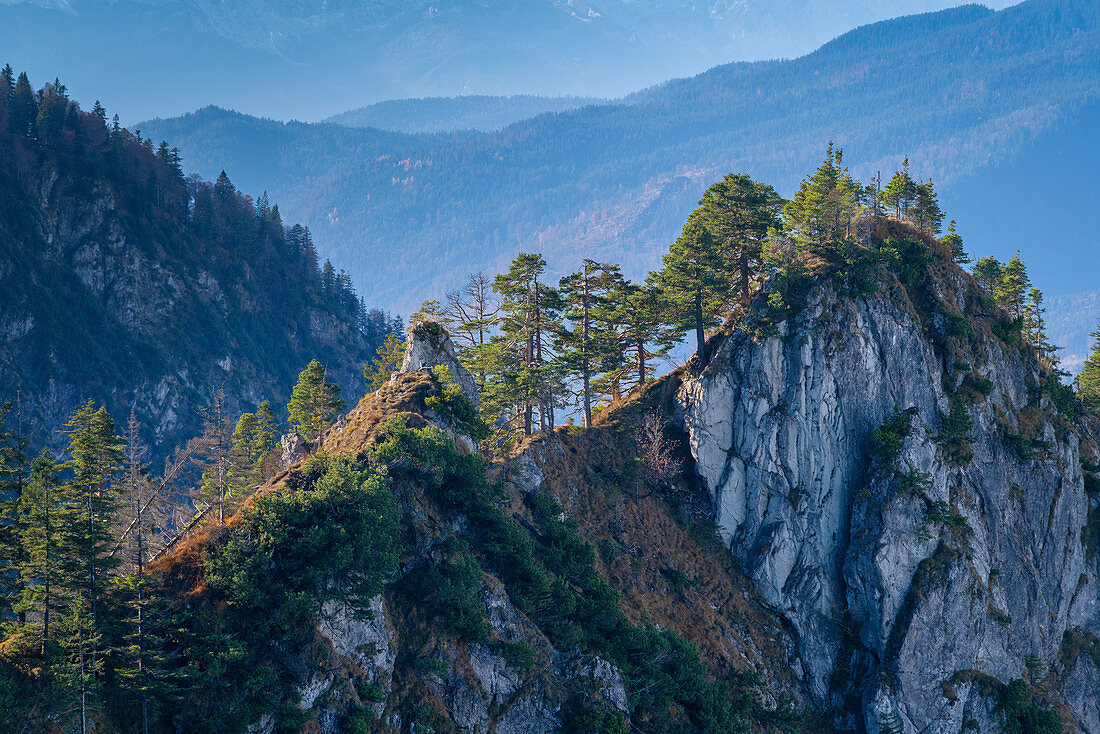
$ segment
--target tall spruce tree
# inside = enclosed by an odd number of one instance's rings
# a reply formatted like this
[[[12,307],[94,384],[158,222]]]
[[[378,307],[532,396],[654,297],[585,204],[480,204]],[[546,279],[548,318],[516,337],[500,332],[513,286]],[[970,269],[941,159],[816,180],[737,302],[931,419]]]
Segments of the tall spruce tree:
[[[287,407],[291,424],[309,441],[315,441],[329,424],[345,406],[338,386],[328,379],[324,366],[318,360],[312,360],[301,373],[292,391],[292,395]]]
[[[965,251],[963,245],[963,240],[956,230],[956,224],[955,220],[950,220],[948,227],[948,232],[938,239],[942,245],[948,249],[954,261],[959,264],[966,264],[972,262]]]
[[[19,427],[10,425],[14,404],[10,401],[0,404],[0,620],[16,605],[24,583],[21,579],[20,567],[26,552],[21,540],[21,535],[25,521],[22,498],[26,485],[27,468],[24,444]],[[24,613],[20,611],[18,620],[21,624],[25,619]]]
[[[68,621],[81,627],[72,631],[82,640],[81,656],[88,655],[86,670],[95,679],[102,661],[98,641],[101,634],[110,574],[119,564],[112,552],[116,508],[118,503],[117,477],[124,460],[123,442],[116,430],[114,421],[103,406],[98,408],[89,399],[67,422],[63,431],[69,438],[68,459],[62,466],[72,477],[62,488],[63,497],[59,509],[59,542],[63,581],[68,586],[70,609],[76,616]]]
[[[906,156],[901,169],[895,172],[886,186],[883,193],[883,198],[886,205],[894,209],[894,217],[899,220],[909,220],[910,208],[917,196],[917,185],[913,180],[909,171],[909,162]]]
[[[925,182],[921,182],[916,185],[914,200],[910,217],[919,229],[932,236],[938,236],[942,228],[942,222],[945,216],[939,205],[938,198],[931,180]]]
[[[843,151],[835,148],[830,142],[823,161],[812,175],[802,180],[795,195],[783,208],[786,230],[799,246],[822,246],[828,241],[852,235],[852,222],[862,210],[862,203],[866,195],[865,191],[842,165]]]
[[[1085,407],[1093,411],[1100,411],[1100,323],[1096,330],[1090,334],[1092,341],[1089,353],[1084,362],[1082,369],[1077,378],[1078,395]]]
[[[1026,295],[1031,284],[1024,263],[1018,251],[1003,267],[1000,278],[997,285],[995,297],[998,305],[1006,310],[1015,318],[1021,318],[1024,310]]]
[[[33,462],[26,491],[20,502],[21,525],[20,540],[24,553],[20,568],[22,592],[17,609],[21,615],[31,615],[40,627],[39,653],[45,659],[51,634],[51,625],[56,626],[57,618],[65,607],[65,590],[72,586],[64,583],[59,544],[59,501],[57,464],[47,450],[43,450]]]
[[[971,271],[976,281],[991,297],[996,298],[999,288],[1004,266],[994,256],[985,256],[977,261],[972,267]]]

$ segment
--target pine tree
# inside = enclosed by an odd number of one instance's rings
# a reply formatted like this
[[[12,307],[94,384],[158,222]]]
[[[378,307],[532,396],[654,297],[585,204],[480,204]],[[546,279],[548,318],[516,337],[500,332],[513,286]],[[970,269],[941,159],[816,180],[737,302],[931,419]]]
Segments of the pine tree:
[[[567,375],[575,377],[580,381],[580,405],[583,411],[585,428],[592,425],[592,380],[613,344],[610,331],[606,326],[607,318],[600,318],[602,312],[608,310],[610,295],[620,277],[618,266],[601,263],[585,258],[580,270],[561,279],[559,286],[559,293],[564,307],[563,316],[571,322],[572,329],[562,329],[557,336],[560,361]]]
[[[450,326],[450,318],[445,310],[436,299],[430,299],[423,302],[417,311],[412,314],[409,318],[410,328],[418,323],[425,321],[434,321],[445,326]]]
[[[236,188],[231,182],[226,172],[222,169],[214,185],[214,191],[217,196],[224,201],[228,201],[236,195]],[[140,131],[138,135],[140,138]]]
[[[1045,325],[1042,291],[1033,286],[1028,293],[1023,313],[1023,327],[1029,341],[1035,347],[1038,358],[1049,363],[1053,368],[1058,362],[1056,354],[1058,348],[1050,344]]]
[[[270,449],[261,436],[256,414],[248,412],[241,415],[231,436],[229,479],[232,494],[243,497],[248,494],[263,482],[263,469],[260,461]]]
[[[1100,324],[1097,329],[1091,333],[1092,343],[1089,353],[1077,378],[1078,394],[1083,404],[1092,411],[1100,410]]]
[[[933,236],[938,236],[941,230],[944,214],[938,203],[938,198],[930,179],[930,181],[918,183],[915,190],[915,198],[912,208],[912,219],[919,229]]]
[[[633,372],[636,386],[641,386],[650,378],[652,362],[665,356],[679,340],[680,334],[675,327],[667,323],[666,317],[671,308],[660,289],[653,282],[642,285],[622,281],[610,299],[613,305],[610,320],[614,335],[615,350],[623,355],[625,367]]]
[[[961,264],[966,264],[972,262],[963,247],[963,240],[956,230],[956,222],[952,219],[948,226],[948,230],[946,234],[939,238],[939,242],[948,249],[956,263]]]
[[[300,375],[293,389],[288,409],[291,424],[309,441],[315,441],[327,426],[345,406],[338,387],[328,379],[325,369],[319,361],[313,359]]]
[[[33,137],[36,135],[34,126],[38,115],[38,101],[25,72],[21,72],[14,87],[9,119],[13,130],[16,134]]]
[[[657,274],[656,280],[672,306],[671,321],[683,331],[695,330],[698,356],[703,359],[705,342],[705,330],[718,324],[720,317],[728,308],[731,277],[728,266],[713,235],[694,216],[689,218],[680,235],[663,258],[663,267]]]
[[[0,403],[0,618],[6,617],[7,613],[16,605],[23,586],[20,569],[27,551],[20,540],[26,519],[24,515],[23,496],[26,485],[26,464],[25,447],[18,427],[13,429],[7,424],[13,409],[13,402]],[[19,622],[23,622],[26,616],[20,611]]]
[[[388,382],[392,375],[401,365],[405,349],[405,342],[390,332],[369,365],[363,364],[363,375],[369,391],[373,392],[379,389]]]
[[[1018,251],[1004,266],[1001,272],[1001,276],[998,282],[995,296],[997,304],[1016,318],[1021,318],[1024,307],[1026,294],[1030,286],[1030,281],[1027,275],[1026,268]]]
[[[59,541],[57,464],[47,450],[43,450],[33,463],[26,493],[20,500],[20,512],[22,519],[20,541],[25,552],[20,571],[22,594],[17,607],[21,615],[31,614],[41,622],[40,655],[45,658],[53,624],[65,607]]]
[[[745,174],[729,174],[722,180],[710,186],[701,199],[694,215],[699,223],[715,237],[716,243],[729,263],[729,271],[733,274],[735,287],[739,289],[741,304],[747,306],[754,291],[762,281],[761,268],[764,245],[769,229],[780,226],[781,199],[771,186],[753,180]]]
[[[852,222],[859,215],[865,194],[864,190],[842,165],[843,152],[830,143],[823,161],[812,175],[802,180],[798,192],[783,208],[786,230],[800,246],[820,246],[831,240],[850,236]]]
[[[547,266],[541,255],[521,252],[513,262],[508,273],[499,275],[494,279],[494,290],[501,295],[501,336],[493,343],[491,372],[497,375],[498,383],[490,386],[487,407],[513,405],[522,417],[523,435],[531,435],[534,428],[533,420],[535,405],[539,407],[539,425],[544,429],[554,424],[553,408],[558,398],[559,381],[552,360],[550,337],[561,327],[557,316],[560,304],[557,292],[539,280]],[[500,416],[489,416],[488,421],[492,423]]]
[[[6,64],[0,72],[0,102],[10,109],[14,97],[15,81],[14,71],[10,64]]]
[[[118,490],[115,481],[124,459],[122,439],[117,434],[114,422],[104,407],[96,408],[93,401],[87,401],[68,421],[63,430],[70,440],[68,451],[70,458],[61,466],[73,476],[63,487],[58,516],[60,554],[64,583],[68,587],[72,603],[80,605],[81,619],[90,621],[90,627],[81,631],[87,647],[93,678],[100,662],[97,643],[110,573],[119,563],[112,553],[115,513],[118,501]]]
[[[972,267],[971,272],[978,283],[990,296],[995,298],[999,290],[1003,270],[1003,266],[994,256],[987,256],[978,260]]]
[[[56,81],[53,85],[48,85],[43,89],[35,123],[38,137],[45,146],[58,147],[63,141],[62,134],[70,104],[64,86]]]
[[[894,208],[895,218],[899,220],[909,220],[909,210],[917,195],[917,186],[911,177],[909,171],[909,162],[907,157],[904,158],[902,169],[895,172],[885,188],[883,198],[886,205]]]

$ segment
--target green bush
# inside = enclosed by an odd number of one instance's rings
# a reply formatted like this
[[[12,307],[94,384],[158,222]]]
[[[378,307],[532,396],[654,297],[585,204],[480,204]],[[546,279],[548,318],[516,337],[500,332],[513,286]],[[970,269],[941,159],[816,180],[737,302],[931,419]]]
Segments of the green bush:
[[[465,639],[474,642],[484,641],[490,633],[485,607],[481,599],[482,572],[476,561],[466,553],[454,559],[446,561],[434,567],[433,572],[426,575],[435,591],[433,598],[433,606],[442,618],[446,627]]]
[[[908,436],[911,429],[912,411],[897,411],[881,426],[875,429],[871,435],[871,454],[872,460],[882,467],[889,467],[900,457],[904,440]]]
[[[562,508],[553,495],[541,491],[526,495],[526,501],[537,526],[536,540],[497,507],[502,491],[485,477],[486,462],[481,456],[457,454],[452,441],[436,428],[412,429],[400,418],[384,424],[378,443],[371,450],[372,461],[385,463],[391,473],[406,472],[423,482],[430,498],[466,516],[471,553],[477,554],[506,584],[513,603],[536,622],[559,649],[574,648],[600,655],[615,663],[623,673],[632,709],[654,732],[683,729],[672,712],[680,711],[700,729],[715,732],[746,732],[750,697],[735,694],[728,683],[711,679],[695,648],[673,632],[632,625],[619,607],[619,595],[596,570],[594,549],[578,536],[575,523],[562,517]]]
[[[964,399],[958,394],[951,396],[950,403],[951,409],[949,414],[941,417],[941,429],[937,439],[943,445],[946,458],[953,463],[964,466],[970,463],[973,455],[968,438],[969,431],[973,428],[973,423]]]
[[[424,400],[425,406],[447,419],[461,432],[478,441],[488,438],[492,432],[480,416],[478,410],[462,389],[456,382],[450,369],[443,365],[437,365],[431,370],[439,386],[437,393],[427,396]]]
[[[1010,319],[998,321],[991,326],[991,332],[1007,344],[1015,344],[1021,339],[1023,326],[1023,317],[1018,317]]]
[[[974,329],[970,321],[964,314],[951,312],[945,312],[945,332],[947,336],[952,337],[967,338],[972,337],[975,333]]]
[[[257,624],[274,632],[287,632],[301,617],[316,612],[325,600],[346,593],[353,603],[365,605],[368,599],[381,591],[385,579],[396,570],[398,559],[397,537],[398,513],[384,477],[360,466],[348,455],[317,459],[307,470],[317,478],[295,491],[282,486],[263,496],[242,511],[240,526],[223,542],[207,548],[203,574],[208,585],[223,592],[230,603],[259,612]]]
[[[1076,414],[1077,404],[1077,399],[1072,387],[1061,382],[1057,373],[1048,375],[1042,387],[1042,392],[1049,396],[1057,412],[1067,420],[1073,420]]]
[[[1061,734],[1063,730],[1063,723],[1056,711],[1042,707],[1033,701],[1027,683],[1020,679],[1013,679],[1002,690],[999,701],[999,706],[1004,716],[1004,734]]]

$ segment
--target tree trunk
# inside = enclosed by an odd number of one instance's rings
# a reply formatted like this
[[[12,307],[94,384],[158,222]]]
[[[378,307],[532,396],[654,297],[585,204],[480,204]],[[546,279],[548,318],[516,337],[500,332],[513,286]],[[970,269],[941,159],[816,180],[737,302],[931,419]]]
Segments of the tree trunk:
[[[695,299],[695,315],[697,343],[697,356],[701,363],[703,357],[703,352],[705,344],[705,337],[702,306],[702,293],[696,290]]]

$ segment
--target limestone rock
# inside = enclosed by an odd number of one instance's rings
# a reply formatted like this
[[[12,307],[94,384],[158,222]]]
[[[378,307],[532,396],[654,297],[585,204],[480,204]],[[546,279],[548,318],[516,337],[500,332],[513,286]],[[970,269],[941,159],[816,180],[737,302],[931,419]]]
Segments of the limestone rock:
[[[962,466],[951,463],[937,439],[942,417],[951,411],[949,392],[963,379],[947,380],[959,369],[948,353],[937,350],[918,317],[882,292],[863,298],[840,297],[830,286],[818,286],[803,313],[764,340],[735,331],[718,344],[711,362],[699,375],[686,377],[678,391],[679,410],[699,475],[711,495],[721,537],[764,597],[797,631],[807,681],[820,707],[828,709],[838,693],[829,681],[838,669],[850,670],[848,687],[864,703],[860,727],[875,733],[887,717],[905,732],[960,731],[966,717],[986,731],[988,702],[971,686],[955,686],[959,701],[950,706],[944,688],[957,671],[979,671],[1003,681],[1023,676],[1024,656],[1037,655],[1048,667],[1057,659],[1063,633],[1073,625],[1095,634],[1100,628],[1096,562],[1087,558],[1080,536],[1089,512],[1079,459],[1077,429],[1055,431],[1054,417],[1036,418],[1042,410],[1034,361],[1018,348],[990,339],[982,347],[973,374],[993,380],[994,390],[970,406],[972,462]],[[896,472],[926,479],[926,487],[910,495],[898,490],[898,476],[870,474],[870,434],[896,411],[908,409],[913,417]],[[1085,681],[1087,663],[1065,683],[1064,697],[1081,730],[1097,734],[1094,694]],[[1001,438],[1015,427],[1025,406],[1040,424],[1041,446],[1025,461]],[[957,528],[933,518],[933,509],[957,516]]]
[[[282,436],[280,440],[281,453],[279,467],[283,470],[287,469],[295,465],[305,458],[308,452],[309,446],[305,439],[295,431],[293,431]]]
[[[480,399],[477,384],[466,368],[458,360],[456,350],[445,328],[439,323],[433,320],[424,320],[416,323],[410,329],[404,357],[398,373],[405,373],[445,365],[450,371],[455,381],[475,406],[479,405]]]

